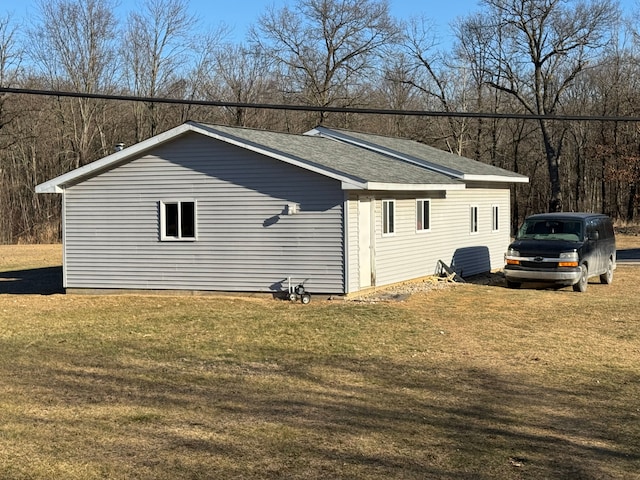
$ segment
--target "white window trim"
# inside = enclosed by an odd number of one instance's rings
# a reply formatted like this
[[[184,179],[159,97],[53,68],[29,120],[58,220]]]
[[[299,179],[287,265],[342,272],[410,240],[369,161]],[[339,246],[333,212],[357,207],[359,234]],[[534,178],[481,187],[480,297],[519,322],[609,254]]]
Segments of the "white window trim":
[[[164,242],[195,242],[198,237],[198,223],[197,219],[198,215],[198,207],[196,199],[183,198],[181,199],[168,199],[159,201],[160,235],[160,240]],[[194,237],[182,237],[181,232],[181,223],[180,218],[181,212],[180,203],[194,203]],[[166,236],[166,204],[178,204],[178,236]]]
[[[479,211],[479,207],[476,205],[470,205],[469,212],[469,231],[471,235],[477,235],[479,232],[480,218]],[[475,212],[475,231],[474,228],[474,210]]]
[[[416,199],[416,233],[427,233],[431,231],[432,220],[431,213],[431,199]],[[424,211],[427,210],[427,216],[429,220],[429,228],[422,228],[418,228],[418,221],[422,221],[424,218]],[[418,215],[419,211],[418,206],[422,202],[423,207],[423,218],[419,218]],[[427,205],[426,210],[425,205]]]
[[[396,199],[382,199],[382,213],[381,217],[382,231],[382,237],[390,237],[395,235],[396,229]],[[391,205],[392,209],[393,224],[389,225],[393,227],[393,231],[385,232],[385,227],[389,226],[385,222],[385,217],[389,220],[389,216],[385,214],[389,205]]]
[[[491,227],[491,231],[494,232],[499,232],[500,230],[500,206],[496,204],[492,205],[492,215],[491,220],[492,222]],[[496,229],[496,225],[497,223],[497,227]]]

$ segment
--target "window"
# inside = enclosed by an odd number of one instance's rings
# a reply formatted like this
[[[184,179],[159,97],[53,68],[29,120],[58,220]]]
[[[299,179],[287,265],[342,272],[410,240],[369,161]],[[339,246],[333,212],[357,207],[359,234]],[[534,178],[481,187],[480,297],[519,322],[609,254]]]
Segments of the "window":
[[[426,199],[418,199],[416,202],[416,231],[421,232],[430,231],[430,200]]]
[[[383,231],[383,235],[390,235],[394,234],[395,230],[395,200],[382,200],[382,206],[383,210],[382,215]]]
[[[471,206],[470,209],[470,233],[477,233],[478,231],[478,207],[476,206]]]
[[[496,232],[497,231],[499,230],[499,206],[497,205],[493,205],[492,208],[492,231]]]
[[[161,240],[195,240],[196,236],[196,203],[193,201],[168,201],[160,203],[161,231]]]

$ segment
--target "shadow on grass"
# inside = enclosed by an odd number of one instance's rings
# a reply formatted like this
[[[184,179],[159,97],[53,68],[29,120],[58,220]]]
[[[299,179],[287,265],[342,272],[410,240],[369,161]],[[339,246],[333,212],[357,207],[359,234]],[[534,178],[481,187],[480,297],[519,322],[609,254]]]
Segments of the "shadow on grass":
[[[122,476],[141,470],[151,479],[153,472],[178,473],[184,478],[208,472],[219,478],[432,478],[445,479],[534,478],[620,478],[640,461],[640,453],[633,437],[633,429],[625,431],[617,422],[631,411],[612,401],[618,388],[613,384],[577,390],[544,385],[524,377],[505,376],[483,369],[428,362],[402,362],[346,356],[307,357],[306,352],[264,351],[272,361],[243,363],[186,357],[174,362],[147,362],[106,359],[99,368],[95,359],[80,358],[61,346],[63,362],[50,362],[57,367],[45,366],[20,380],[40,406],[30,412],[69,409],[68,422],[32,414],[14,419],[22,432],[34,425],[35,443],[57,443],[59,450],[75,451],[97,462],[109,463]],[[92,440],[80,449],[72,443],[80,436]],[[110,454],[106,457],[101,451],[102,438],[109,442]],[[640,378],[626,378],[624,382],[637,382]],[[107,409],[113,410],[113,416],[104,416]],[[144,444],[145,450],[134,454]]]
[[[58,266],[15,271],[0,272],[0,294],[31,294],[50,295],[64,292],[62,278],[62,266]]]

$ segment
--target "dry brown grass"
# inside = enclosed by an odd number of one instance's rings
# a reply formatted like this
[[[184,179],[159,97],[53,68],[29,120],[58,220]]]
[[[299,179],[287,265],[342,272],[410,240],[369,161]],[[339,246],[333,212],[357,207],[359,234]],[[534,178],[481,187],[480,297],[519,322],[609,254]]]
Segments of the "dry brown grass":
[[[408,301],[371,304],[314,299],[308,306],[258,298],[155,296],[111,296],[39,295],[36,289],[12,288],[27,294],[0,294],[0,477],[9,479],[178,478],[377,478],[510,479],[531,478],[634,479],[640,470],[640,344],[638,266],[619,266],[612,286],[592,283],[584,295],[565,290],[506,289],[502,287],[470,284],[414,295]],[[60,247],[18,247],[0,247],[0,271],[0,291],[11,291],[10,285],[37,278],[40,268],[60,265]],[[637,248],[640,243],[630,239],[628,248]]]

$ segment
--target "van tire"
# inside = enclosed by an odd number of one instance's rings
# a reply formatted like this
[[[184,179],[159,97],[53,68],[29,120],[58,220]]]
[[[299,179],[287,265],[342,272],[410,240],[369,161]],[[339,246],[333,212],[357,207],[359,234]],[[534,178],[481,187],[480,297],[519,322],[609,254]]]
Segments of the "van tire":
[[[604,274],[600,275],[600,280],[602,284],[611,284],[613,279],[613,259],[609,258],[606,271]]]
[[[520,288],[521,284],[520,282],[516,282],[507,280],[506,283],[507,288],[512,289],[516,289]]]
[[[573,285],[573,290],[577,292],[586,292],[588,284],[588,270],[587,265],[583,264],[580,266],[581,270],[581,275],[579,281]]]

